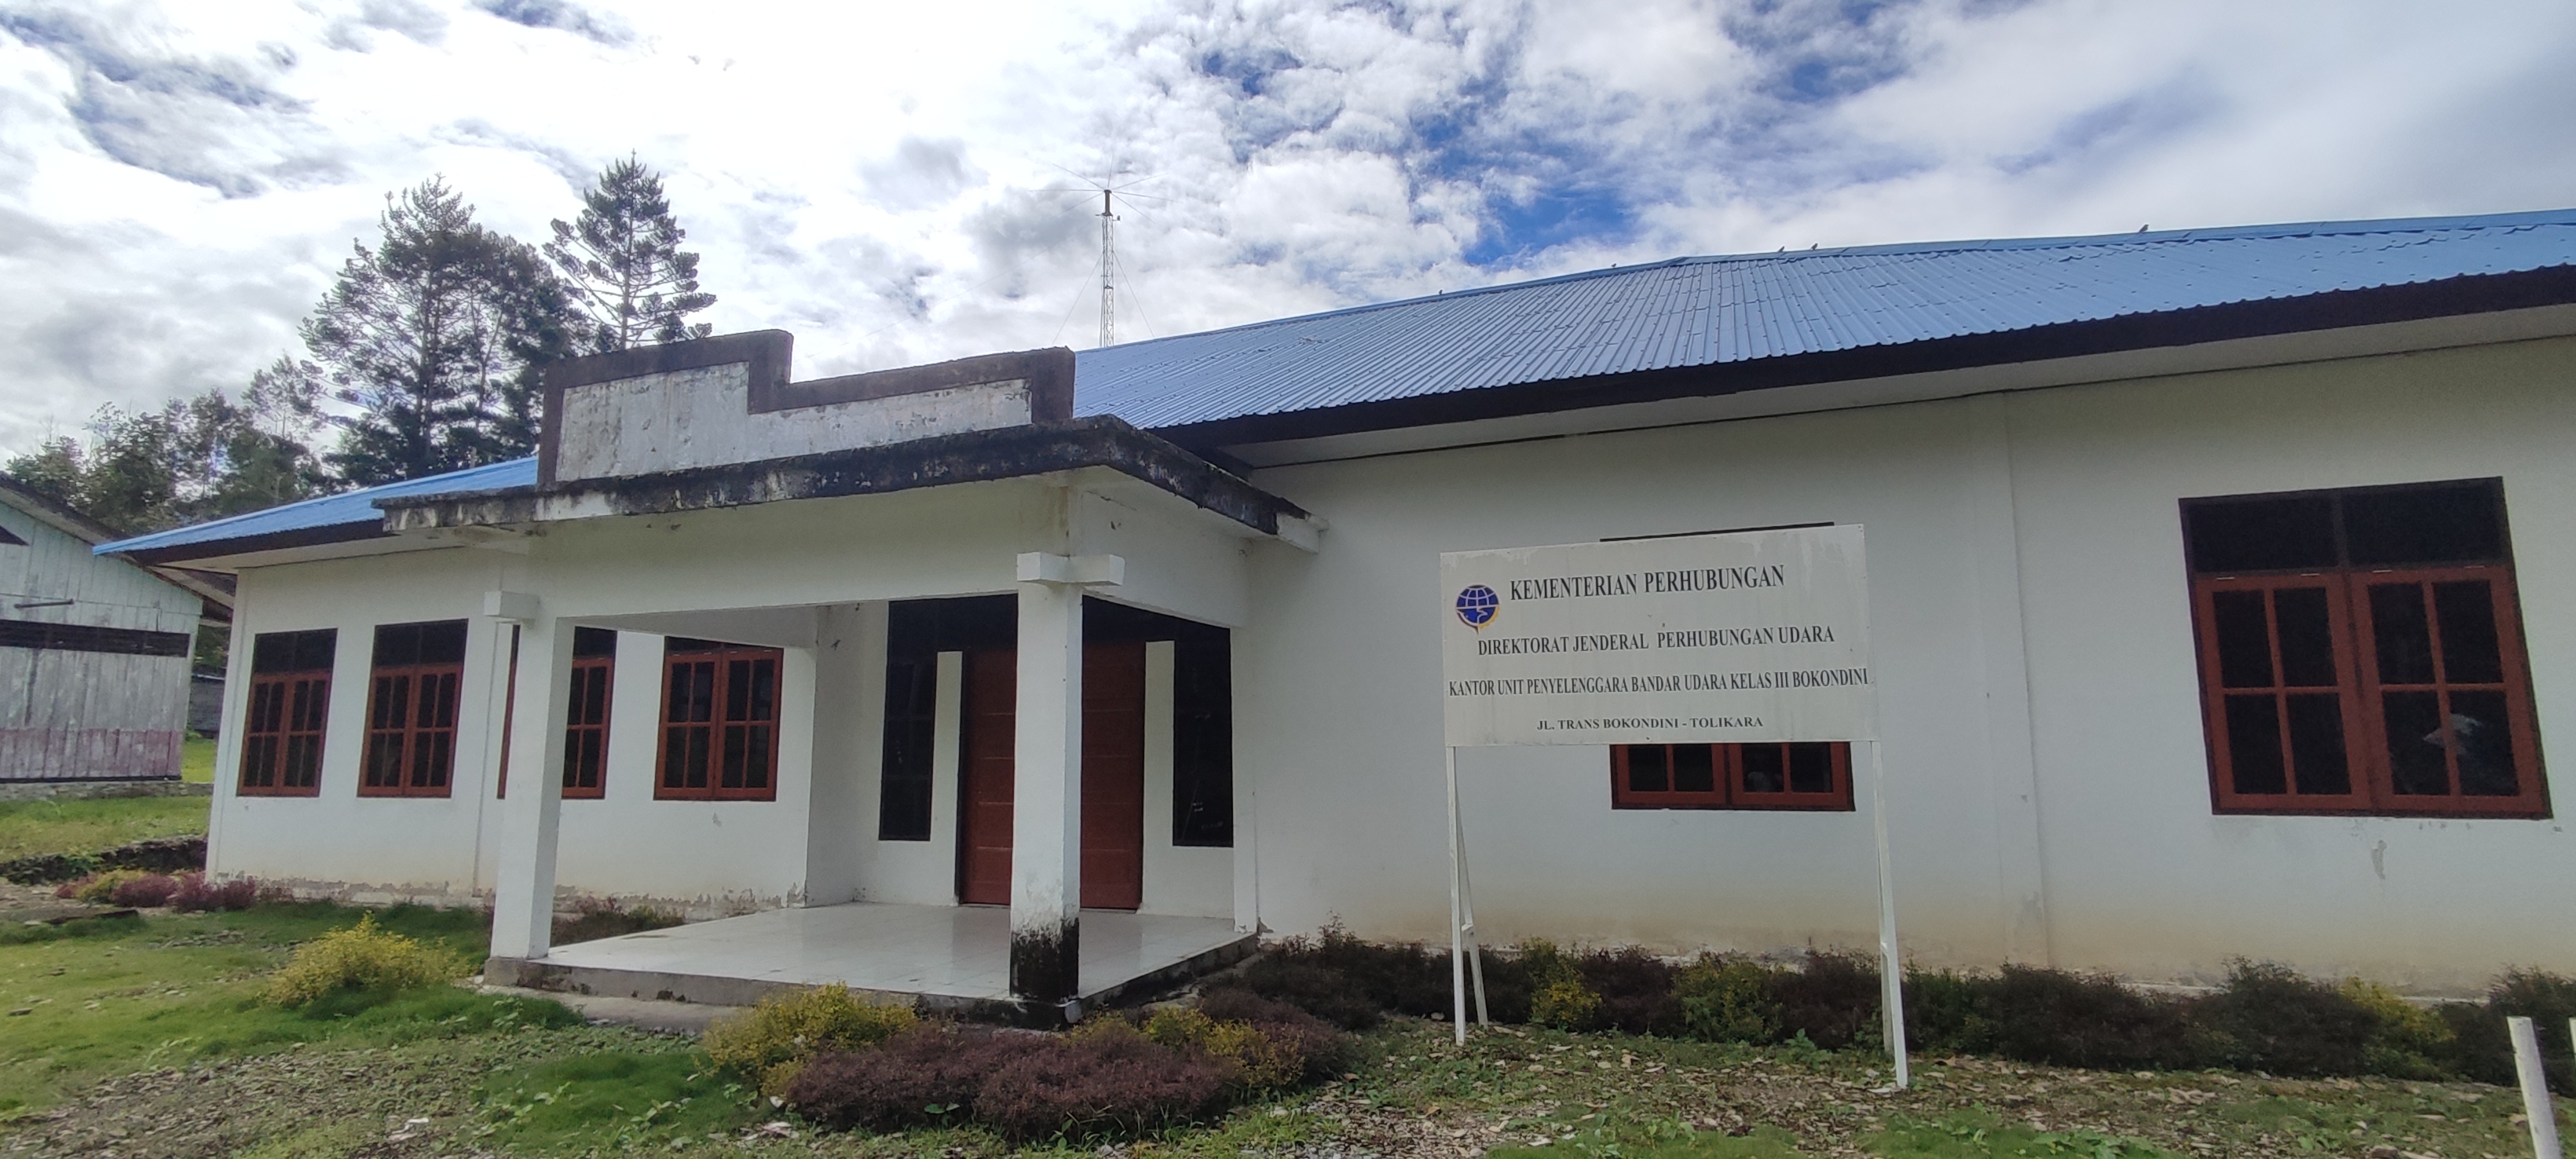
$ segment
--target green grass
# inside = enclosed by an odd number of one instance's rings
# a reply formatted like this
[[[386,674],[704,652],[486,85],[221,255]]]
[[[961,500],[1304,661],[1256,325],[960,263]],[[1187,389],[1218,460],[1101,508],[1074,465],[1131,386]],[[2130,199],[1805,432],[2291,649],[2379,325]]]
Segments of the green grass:
[[[188,783],[211,784],[213,779],[217,742],[215,738],[191,735],[183,740],[181,760],[181,780]]]
[[[245,912],[89,920],[58,927],[31,926],[0,930],[0,1013],[7,1027],[0,1044],[0,1117],[43,1107],[100,1078],[218,1058],[265,1053],[311,1043],[386,1044],[526,1025],[565,1025],[580,1021],[558,1004],[478,995],[444,986],[397,995],[338,995],[301,1010],[284,1010],[262,1001],[267,974],[285,961],[293,944],[356,921],[356,912],[321,903],[262,906]],[[398,907],[381,915],[384,927],[480,958],[488,937],[479,913]]]
[[[624,1151],[727,1135],[751,1121],[756,1105],[746,1087],[715,1071],[705,1056],[694,1049],[599,1051],[494,1073],[477,1092],[492,1142],[511,1152],[549,1151],[601,1146]]]
[[[30,855],[95,853],[145,839],[206,833],[211,799],[201,797],[146,797],[0,802],[0,862]]]
[[[2046,1131],[2005,1123],[1988,1111],[1964,1109],[1930,1121],[1900,1117],[1886,1130],[1863,1141],[1867,1152],[1890,1159],[1971,1159],[2070,1156],[2086,1159],[2181,1159],[2173,1152],[2136,1140],[2111,1137],[2092,1130]]]
[[[1809,1153],[1798,1148],[1796,1137],[1777,1127],[1760,1126],[1739,1137],[1715,1132],[1694,1132],[1686,1137],[1660,1142],[1644,1142],[1622,1148],[1619,1153],[1625,1159],[1809,1159]],[[1559,1152],[1533,1147],[1502,1147],[1489,1152],[1490,1159],[1543,1159]]]

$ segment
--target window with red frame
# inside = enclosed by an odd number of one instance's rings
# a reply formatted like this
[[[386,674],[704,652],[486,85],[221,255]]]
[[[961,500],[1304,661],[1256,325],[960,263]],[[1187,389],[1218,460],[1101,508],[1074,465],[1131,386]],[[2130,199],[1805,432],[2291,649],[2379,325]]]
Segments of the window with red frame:
[[[566,799],[599,799],[604,797],[605,760],[617,635],[612,629],[576,627],[567,710],[562,795]]]
[[[1619,809],[1717,809],[1847,811],[1853,810],[1849,744],[1837,742],[1627,745],[1611,747],[1612,807]]]
[[[455,755],[455,735],[466,635],[464,620],[378,626],[375,631],[366,740],[358,795],[443,797],[449,795]]]
[[[254,641],[251,687],[237,790],[242,795],[317,796],[337,631],[325,630],[259,634]]]
[[[774,800],[780,650],[675,637],[666,642],[662,735],[656,791],[657,799]]]
[[[2214,807],[2219,812],[2547,817],[2549,809],[2541,766],[2500,480],[2185,500],[2182,507]]]

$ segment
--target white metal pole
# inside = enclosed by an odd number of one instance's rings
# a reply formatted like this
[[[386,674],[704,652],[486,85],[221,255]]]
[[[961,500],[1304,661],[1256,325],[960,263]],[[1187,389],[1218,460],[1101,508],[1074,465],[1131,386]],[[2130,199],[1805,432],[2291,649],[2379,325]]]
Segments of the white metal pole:
[[[1446,747],[1446,777],[1449,824],[1450,872],[1449,876],[1453,987],[1453,1022],[1455,1042],[1463,1047],[1467,1036],[1467,1003],[1464,948],[1463,900],[1461,875],[1462,857],[1458,819],[1459,807],[1454,746]]]
[[[1874,739],[1869,743],[1871,758],[1871,797],[1874,820],[1880,901],[1879,930],[1881,958],[1884,1035],[1892,1062],[1895,1086],[1900,1089],[1911,1087],[1902,993],[1902,968],[1897,929],[1895,896],[1884,787],[1883,742]]]
[[[2555,1115],[2536,1032],[2531,1017],[2514,1016],[2507,1019],[2514,1050],[2519,1082],[2536,1159],[2562,1159],[2562,1150],[2556,1127]],[[2571,1031],[2576,1033],[2576,1020],[2571,1020]]]
[[[1472,982],[1476,1019],[1480,1026],[1491,1026],[1481,962],[1481,941],[1478,935],[1473,907],[1472,882],[1466,843],[1463,831],[1463,809],[1453,809],[1453,838],[1457,851],[1457,866],[1464,935],[1470,978]],[[1450,750],[1452,784],[1454,789],[1455,779],[1454,772],[1455,748]]]

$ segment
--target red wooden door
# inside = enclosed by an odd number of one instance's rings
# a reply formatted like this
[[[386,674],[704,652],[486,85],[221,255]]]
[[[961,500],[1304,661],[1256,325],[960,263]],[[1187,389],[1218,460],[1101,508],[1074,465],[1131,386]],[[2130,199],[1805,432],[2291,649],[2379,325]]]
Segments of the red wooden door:
[[[1143,833],[1144,645],[1094,645],[1085,651],[1082,831],[1082,905],[1086,908],[1135,910],[1141,904]],[[964,683],[959,896],[967,904],[1008,904],[1010,900],[1015,736],[1016,654],[1007,650],[968,653]]]
[[[1010,902],[1013,819],[1016,677],[1015,653],[1010,651],[968,652],[963,680],[959,878],[958,895],[964,903],[1006,905]]]
[[[1083,674],[1082,781],[1082,907],[1133,910],[1141,905],[1144,808],[1144,709],[1145,649],[1142,643],[1087,646]]]

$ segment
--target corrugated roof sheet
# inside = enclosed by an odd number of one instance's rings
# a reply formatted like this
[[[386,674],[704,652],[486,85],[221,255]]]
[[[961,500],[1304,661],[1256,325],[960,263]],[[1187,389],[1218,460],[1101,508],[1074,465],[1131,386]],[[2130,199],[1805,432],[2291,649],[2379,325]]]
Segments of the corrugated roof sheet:
[[[105,544],[93,550],[98,553],[146,550],[309,531],[338,526],[381,523],[384,513],[373,505],[376,499],[400,495],[477,492],[535,485],[538,461],[529,457],[319,498]]]
[[[2282,225],[2082,237],[1961,241],[1681,259],[1360,307],[1079,352],[1075,414],[1113,414],[1150,429],[1488,388],[1987,334],[2123,316],[2576,265],[2576,209],[2519,214]],[[534,484],[535,460],[530,458],[324,498],[100,546],[101,553],[183,546],[379,521],[374,500],[392,495],[493,490]]]
[[[1674,260],[1368,306],[1079,352],[1075,414],[1115,414],[1150,429],[1513,385],[1907,343],[2167,311],[2576,264],[2576,209],[2514,215],[2288,225],[2081,237],[1910,244]]]

